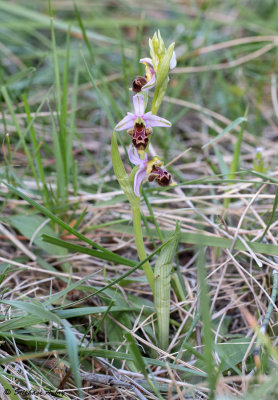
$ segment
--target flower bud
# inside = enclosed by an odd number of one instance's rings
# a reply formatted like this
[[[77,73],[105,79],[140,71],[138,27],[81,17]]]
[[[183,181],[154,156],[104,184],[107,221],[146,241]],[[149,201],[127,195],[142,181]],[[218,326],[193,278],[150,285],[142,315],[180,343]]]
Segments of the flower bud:
[[[152,59],[154,71],[157,72],[159,65],[160,60],[159,55],[159,44],[158,39],[156,33],[155,33],[152,39],[149,39],[150,54]]]
[[[159,46],[159,41],[157,35],[157,33],[155,32],[152,39],[151,39],[153,50],[156,53],[154,54],[158,54],[160,45]]]
[[[159,29],[158,31],[158,41],[159,45],[158,54],[160,55],[164,55],[165,53],[165,45],[160,33]]]

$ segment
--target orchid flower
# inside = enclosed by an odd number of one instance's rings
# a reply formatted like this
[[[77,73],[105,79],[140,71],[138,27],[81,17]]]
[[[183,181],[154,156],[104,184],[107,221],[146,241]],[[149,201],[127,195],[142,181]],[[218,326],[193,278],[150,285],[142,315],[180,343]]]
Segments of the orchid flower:
[[[143,181],[147,176],[147,170],[148,158],[146,152],[144,160],[141,159],[138,154],[136,149],[135,148],[135,153],[133,152],[133,148],[134,147],[130,146],[128,153],[129,158],[132,163],[137,166],[139,166],[139,168],[135,175],[134,180],[134,192],[137,197],[140,197],[140,190],[141,184]]]
[[[143,86],[141,90],[143,91],[147,91],[154,87],[156,82],[155,72],[153,68],[153,63],[151,58],[145,57],[147,58],[144,58],[140,59],[140,63],[143,63],[145,66],[145,77],[147,81],[147,83]]]
[[[165,119],[155,115],[153,115],[151,111],[145,114],[145,109],[144,100],[143,96],[139,95],[135,95],[133,98],[134,114],[129,112],[127,114],[120,122],[116,125],[115,130],[119,131],[131,129],[135,127],[135,123],[145,123],[146,128],[159,127],[171,127],[171,122]]]
[[[153,65],[153,62],[151,58],[146,57],[146,58],[139,59],[141,64],[142,62],[145,66],[145,75],[147,82],[141,89],[143,91],[147,91],[154,87],[156,83],[156,79],[155,72]],[[170,70],[171,70],[175,68],[177,63],[175,51],[173,51],[173,53],[172,57],[170,61]]]
[[[134,192],[137,197],[140,197],[140,188],[142,183],[144,179],[148,177],[149,182],[155,181],[161,186],[167,186],[171,184],[172,180],[171,174],[163,168],[163,162],[160,158],[156,156],[149,162],[146,152],[145,154],[145,158],[143,159],[140,158],[136,149],[134,154],[133,149],[134,147],[130,146],[128,154],[130,160],[135,166],[139,166],[139,168],[135,175],[134,180]]]

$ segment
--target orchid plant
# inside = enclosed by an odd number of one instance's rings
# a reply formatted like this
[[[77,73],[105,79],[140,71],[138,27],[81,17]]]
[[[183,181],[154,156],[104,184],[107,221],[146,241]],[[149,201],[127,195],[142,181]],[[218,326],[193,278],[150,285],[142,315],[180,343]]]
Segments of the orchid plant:
[[[161,186],[173,185],[171,174],[166,170],[160,157],[156,156],[149,160],[148,155],[148,150],[154,127],[163,127],[167,128],[171,127],[171,122],[157,115],[157,113],[166,91],[169,79],[169,70],[173,69],[176,65],[176,56],[174,50],[174,42],[166,49],[159,31],[149,40],[150,52],[150,57],[143,58],[139,61],[145,65],[145,76],[137,76],[132,83],[132,89],[136,94],[132,97],[134,112],[127,112],[126,116],[116,125],[112,137],[112,161],[115,174],[123,190],[131,205],[133,216],[133,224],[136,244],[140,261],[144,261],[147,258],[144,246],[141,226],[140,193],[141,187],[145,180],[159,184]],[[129,177],[126,172],[121,159],[118,148],[118,144],[116,131],[126,131],[132,137],[132,143],[129,149],[128,154],[129,159],[134,167]],[[149,262],[144,262],[143,268],[151,288],[153,292],[161,293]],[[148,106],[148,94],[151,89],[154,89],[154,94],[150,111],[145,112]],[[171,245],[171,255],[167,254],[167,260],[173,256],[176,246]],[[167,299],[170,295],[170,282],[167,281]],[[167,330],[164,329],[164,343],[166,343]],[[155,298],[155,302],[157,310],[159,309],[157,298]],[[162,260],[166,257],[162,253]],[[175,236],[175,244],[177,241],[177,236]],[[164,315],[158,311],[158,315]],[[161,285],[163,291],[165,286]],[[165,326],[165,320],[163,322]]]

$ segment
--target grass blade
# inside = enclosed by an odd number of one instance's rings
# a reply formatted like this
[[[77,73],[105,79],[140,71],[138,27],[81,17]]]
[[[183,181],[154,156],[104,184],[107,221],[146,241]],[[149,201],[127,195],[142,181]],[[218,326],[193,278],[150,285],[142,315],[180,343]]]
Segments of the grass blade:
[[[50,17],[41,13],[37,12],[33,10],[28,7],[24,7],[18,4],[12,3],[5,1],[0,1],[0,9],[10,13],[14,14],[20,18],[26,18],[29,20],[34,20],[47,27],[49,26]],[[118,42],[114,38],[110,38],[110,37],[99,34],[92,31],[88,31],[87,36],[92,40],[96,40],[107,43],[111,44],[115,44]],[[68,31],[69,23],[63,21],[57,18],[53,19],[53,27],[65,32]],[[82,33],[80,29],[76,27],[72,27],[71,31],[80,37]]]
[[[244,118],[242,122],[241,128],[239,133],[238,138],[234,151],[233,157],[228,176],[228,179],[235,179],[236,173],[238,169],[239,165],[240,153],[243,136],[244,130],[247,119],[248,107],[245,112]],[[230,202],[230,198],[228,197],[226,198],[225,198],[223,207],[226,209],[228,208]]]
[[[230,248],[234,240],[227,238],[223,238],[204,233],[186,232],[180,232],[180,243],[194,244],[199,245],[197,244],[203,243],[204,246],[209,246],[219,248]],[[246,241],[247,245],[256,253],[261,254],[273,255],[278,256],[278,246],[271,244],[267,244],[256,241]],[[133,230],[132,227],[118,224],[120,225],[116,225],[110,226],[110,230],[114,230],[118,232],[124,232],[122,233],[132,234]],[[234,249],[239,250],[247,250],[243,243],[239,240],[237,240],[234,245]],[[168,240],[171,234],[171,231],[161,230],[162,235],[164,240]],[[158,238],[157,233],[155,229],[150,229],[150,234],[154,237]],[[143,237],[149,237],[147,231],[143,228]]]
[[[125,265],[132,266],[136,265],[136,262],[122,257],[117,255],[117,254],[109,252],[98,251],[75,244],[67,242],[57,238],[47,235],[42,235],[43,240],[48,243],[50,243],[63,248],[66,248],[72,251],[90,255],[104,260],[108,260],[114,262]]]
[[[46,320],[55,322],[60,325],[61,323],[61,319],[55,314],[49,311],[44,308],[40,304],[28,303],[23,301],[11,300],[1,300],[2,303],[7,304],[20,309],[26,311],[26,312]]]
[[[4,392],[6,396],[4,397],[9,396],[9,397],[10,400],[20,400],[13,388],[9,383],[4,377],[3,375],[4,371],[1,367],[0,369],[0,382],[1,384],[4,388]]]
[[[12,192],[25,200],[31,205],[48,217],[54,222],[55,222],[60,226],[77,237],[81,240],[85,242],[99,250],[100,250],[105,253],[104,254],[116,257],[118,259],[119,256],[115,255],[116,254],[112,252],[107,250],[106,249],[95,242],[92,241],[67,224],[62,220],[58,217],[56,216],[49,210],[32,199],[23,193],[19,190],[15,188],[11,185],[3,181],[2,182],[3,184],[9,188]],[[125,258],[124,257],[123,262],[124,260],[130,264],[131,261]]]
[[[202,149],[204,149],[217,141],[227,133],[233,129],[235,127],[243,122],[245,122],[247,121],[246,117],[240,117],[238,118],[226,127],[223,131],[210,141],[206,144],[202,146]]]
[[[81,381],[78,353],[78,348],[77,341],[74,334],[72,332],[70,328],[65,324],[64,323],[67,350],[71,367],[71,369],[76,385],[78,389],[79,398],[82,399],[84,398],[81,389],[82,386]]]
[[[37,163],[40,179],[42,183],[43,189],[44,199],[45,204],[49,209],[50,204],[49,200],[49,196],[46,183],[44,171],[42,161],[40,156],[39,147],[37,142],[35,130],[34,128],[30,110],[26,94],[23,95],[23,100],[28,123],[30,126],[30,135],[32,142]]]
[[[12,105],[12,103],[6,87],[2,86],[1,91],[6,103],[10,113],[12,117],[12,120],[16,128],[17,134],[18,132],[19,139],[21,143],[27,158],[28,162],[28,166],[29,166],[36,181],[38,189],[39,187],[39,180],[35,167],[34,168],[33,158],[27,145],[23,134],[19,124],[17,118],[16,114]]]
[[[141,354],[140,350],[139,350],[138,346],[133,337],[130,333],[126,333],[125,335],[127,339],[128,340],[130,353],[133,355],[134,363],[137,368],[138,371],[142,372],[142,373],[149,384],[160,400],[164,400],[163,399],[160,394],[158,389],[155,384],[151,381],[148,375],[145,361]]]

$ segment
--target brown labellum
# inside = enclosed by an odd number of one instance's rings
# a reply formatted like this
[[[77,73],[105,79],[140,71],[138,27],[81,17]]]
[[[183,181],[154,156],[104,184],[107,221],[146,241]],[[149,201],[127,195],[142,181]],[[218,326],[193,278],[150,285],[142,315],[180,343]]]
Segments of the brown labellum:
[[[168,186],[171,182],[171,174],[167,171],[166,170],[154,165],[152,168],[152,170],[148,178],[149,181],[151,182],[155,180],[161,186]]]
[[[136,93],[142,92],[141,91],[142,87],[147,84],[147,80],[146,78],[141,76],[137,76],[135,80],[133,81],[132,86],[132,90]]]
[[[146,128],[144,123],[135,123],[134,128],[135,129],[129,129],[128,132],[129,135],[132,136],[132,142],[134,146],[137,150],[145,150],[148,144],[149,140],[149,136],[152,132],[152,128]]]

